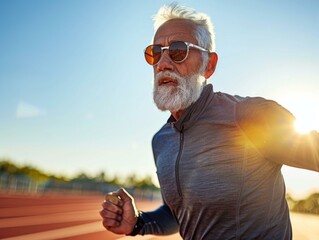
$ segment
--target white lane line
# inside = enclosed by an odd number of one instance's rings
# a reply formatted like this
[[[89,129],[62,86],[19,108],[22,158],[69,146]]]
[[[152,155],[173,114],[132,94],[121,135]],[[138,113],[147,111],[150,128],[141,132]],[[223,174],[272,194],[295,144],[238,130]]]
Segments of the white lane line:
[[[3,240],[52,240],[70,237],[75,236],[103,231],[106,231],[101,224],[100,220],[96,222],[85,224],[70,227],[57,229],[53,230],[45,231],[37,233],[28,234],[20,236],[11,237],[2,239]]]
[[[88,211],[80,211],[68,212],[52,214],[42,215],[33,216],[21,217],[12,218],[0,219],[0,229],[3,228],[13,227],[30,226],[47,224],[58,223],[72,222],[89,220],[98,220],[100,216],[99,217],[98,211],[92,210]]]

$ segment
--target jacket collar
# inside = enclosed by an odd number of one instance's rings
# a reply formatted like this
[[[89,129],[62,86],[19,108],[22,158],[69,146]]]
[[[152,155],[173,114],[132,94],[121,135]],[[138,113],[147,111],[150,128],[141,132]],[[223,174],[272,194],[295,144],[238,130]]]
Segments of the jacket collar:
[[[182,132],[187,129],[191,127],[196,121],[205,109],[208,104],[212,100],[214,95],[213,92],[213,88],[212,84],[207,84],[204,88],[198,100],[192,104],[187,108],[185,110],[180,118],[179,118],[177,122],[176,119],[171,115],[167,122],[173,124],[174,127],[180,132]]]

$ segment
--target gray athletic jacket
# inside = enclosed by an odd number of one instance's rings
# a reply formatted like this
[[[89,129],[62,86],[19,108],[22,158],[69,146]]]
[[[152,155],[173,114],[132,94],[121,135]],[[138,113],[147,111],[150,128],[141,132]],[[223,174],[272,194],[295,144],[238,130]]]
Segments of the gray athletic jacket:
[[[173,117],[155,134],[152,144],[158,177],[164,202],[163,206],[153,212],[142,212],[142,218],[146,223],[140,234],[169,234],[179,230],[183,239],[206,240],[220,239],[224,240],[231,239],[292,239],[292,232],[287,204],[285,198],[285,185],[281,170],[282,164],[317,171],[319,171],[319,135],[316,131],[306,137],[298,135],[294,130],[294,117],[286,110],[275,102],[259,98],[246,98],[213,92],[212,85],[208,84],[204,89],[199,100],[189,107],[177,122]]]

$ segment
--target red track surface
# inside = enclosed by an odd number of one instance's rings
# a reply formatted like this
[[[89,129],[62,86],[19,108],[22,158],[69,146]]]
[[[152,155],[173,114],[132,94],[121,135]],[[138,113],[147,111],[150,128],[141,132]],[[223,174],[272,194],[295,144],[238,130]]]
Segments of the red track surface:
[[[123,240],[134,239],[150,239],[154,240],[167,239],[173,240],[181,239],[178,234],[167,237],[161,237],[149,236],[132,238],[113,234],[105,230],[102,225],[99,213],[103,199],[103,195],[75,195],[63,194],[27,195],[16,195],[0,193],[0,239],[13,240],[51,240],[55,239],[72,240],[106,240],[119,239]],[[141,209],[146,210],[155,208],[160,203],[156,202],[137,201],[137,206]]]
[[[111,240],[115,239],[126,240],[181,240],[179,234],[163,237],[150,236],[136,237],[127,237],[119,235],[115,235],[105,230],[102,225],[99,213],[103,199],[103,195],[76,195],[64,194],[26,195],[18,195],[6,194],[2,192],[0,195],[0,239],[11,240],[51,240],[55,239],[66,240]],[[308,240],[319,239],[319,216],[291,213],[294,236],[294,240]],[[155,208],[160,203],[156,202],[137,201],[137,208],[144,210],[150,210]]]

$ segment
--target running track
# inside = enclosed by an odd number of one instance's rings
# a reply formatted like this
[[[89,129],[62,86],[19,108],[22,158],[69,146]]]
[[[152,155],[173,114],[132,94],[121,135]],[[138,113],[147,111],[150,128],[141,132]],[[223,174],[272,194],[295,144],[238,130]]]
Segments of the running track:
[[[165,237],[148,236],[138,237],[128,237],[112,234],[104,229],[101,223],[101,219],[99,213],[103,199],[103,195],[75,195],[63,194],[29,195],[21,195],[0,193],[0,239],[7,240],[51,240],[55,239],[66,240],[111,240],[115,239],[124,240],[181,240],[178,234]],[[319,216],[296,214],[292,213],[292,221],[294,232],[294,240],[306,240],[319,239]],[[160,203],[156,202],[137,201],[137,207],[144,210],[149,210],[154,208]]]
[[[147,236],[141,237],[127,237],[113,234],[105,230],[102,225],[99,213],[103,199],[103,195],[71,195],[67,194],[25,195],[10,194],[0,193],[0,239],[7,240],[51,240],[55,239],[66,240],[111,240],[115,239],[126,240],[134,239],[155,240],[180,240],[179,234],[166,237]],[[158,202],[137,201],[137,207],[147,210],[150,210],[158,206]]]

